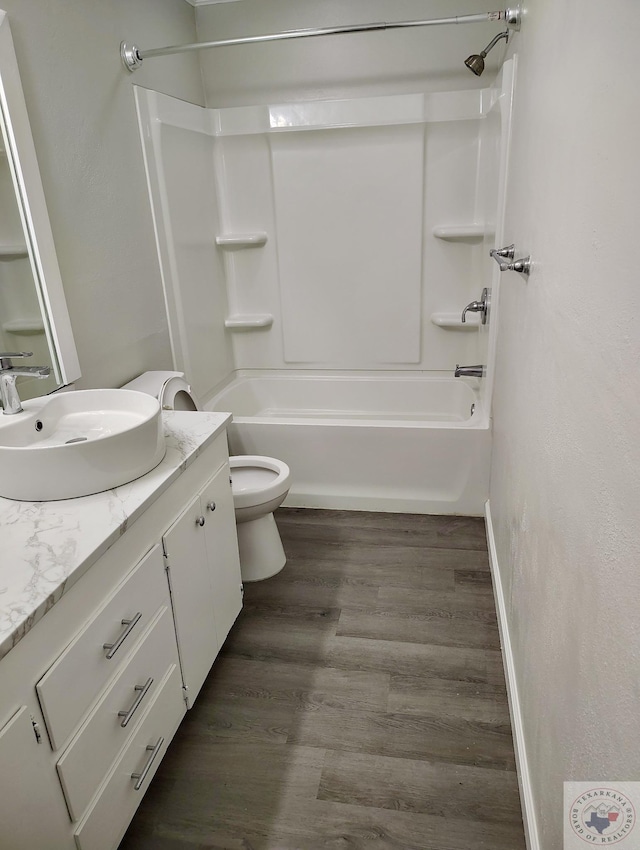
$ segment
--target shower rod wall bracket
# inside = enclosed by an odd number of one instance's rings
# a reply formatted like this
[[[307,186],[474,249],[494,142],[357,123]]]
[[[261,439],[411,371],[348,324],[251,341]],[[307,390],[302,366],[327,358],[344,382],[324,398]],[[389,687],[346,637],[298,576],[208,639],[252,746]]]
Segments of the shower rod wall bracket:
[[[503,12],[504,17],[498,20],[504,20],[508,28],[516,31],[520,31],[522,19],[521,5],[516,5],[518,6],[508,8]]]
[[[125,68],[131,72],[139,68],[142,64],[142,59],[139,55],[139,51],[136,45],[131,45],[124,41],[120,44],[120,55]]]
[[[142,50],[137,45],[123,41],[120,46],[120,55],[125,68],[132,72],[140,67],[144,59],[158,56],[197,51],[217,47],[284,40],[317,36],[392,29],[472,23],[505,23],[510,30],[519,31],[521,24],[521,7],[520,5],[497,11],[425,20],[417,20],[360,24],[327,28],[294,30],[264,35],[252,36],[189,44]]]

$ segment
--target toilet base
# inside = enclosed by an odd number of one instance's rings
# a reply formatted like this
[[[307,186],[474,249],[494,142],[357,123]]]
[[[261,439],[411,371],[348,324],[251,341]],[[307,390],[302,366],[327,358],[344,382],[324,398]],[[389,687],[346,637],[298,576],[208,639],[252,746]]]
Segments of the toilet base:
[[[242,582],[248,582],[257,581],[269,578],[278,573],[284,566],[287,561],[273,513],[269,513],[258,518],[244,522],[237,523],[237,532]]]

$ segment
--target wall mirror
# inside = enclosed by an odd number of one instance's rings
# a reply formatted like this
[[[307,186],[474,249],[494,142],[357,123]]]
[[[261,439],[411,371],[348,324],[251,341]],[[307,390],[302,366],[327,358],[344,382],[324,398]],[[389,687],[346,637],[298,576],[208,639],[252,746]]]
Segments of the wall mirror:
[[[0,335],[0,351],[32,351],[34,356],[21,363],[51,367],[51,376],[45,379],[18,378],[19,394],[23,399],[46,394],[81,377],[67,309],[34,146],[7,14],[0,9]]]

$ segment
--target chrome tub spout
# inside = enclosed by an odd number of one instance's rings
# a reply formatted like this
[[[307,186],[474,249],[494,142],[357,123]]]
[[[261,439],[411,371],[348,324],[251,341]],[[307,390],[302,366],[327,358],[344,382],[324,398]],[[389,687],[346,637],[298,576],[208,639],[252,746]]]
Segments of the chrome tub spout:
[[[485,376],[485,366],[483,365],[464,366],[456,365],[454,376],[457,377],[475,377],[480,378]]]

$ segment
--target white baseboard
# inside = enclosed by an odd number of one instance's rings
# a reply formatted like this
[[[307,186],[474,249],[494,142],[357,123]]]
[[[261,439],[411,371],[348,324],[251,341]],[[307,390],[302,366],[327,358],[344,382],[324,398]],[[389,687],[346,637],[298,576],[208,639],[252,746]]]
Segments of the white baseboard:
[[[507,613],[491,515],[490,502],[485,503],[485,515],[490,564],[499,628],[514,744],[526,843],[528,850],[541,850],[537,826],[537,822],[525,743],[523,723],[518,693],[514,658],[511,645]]]

